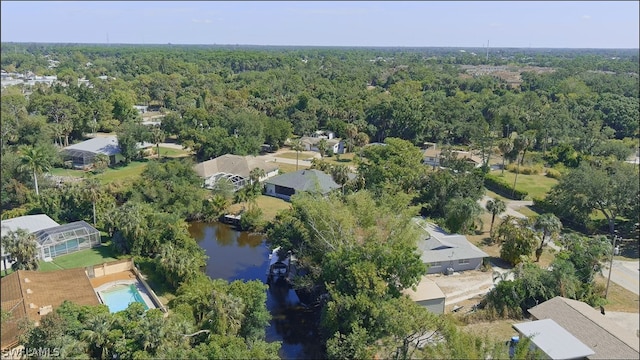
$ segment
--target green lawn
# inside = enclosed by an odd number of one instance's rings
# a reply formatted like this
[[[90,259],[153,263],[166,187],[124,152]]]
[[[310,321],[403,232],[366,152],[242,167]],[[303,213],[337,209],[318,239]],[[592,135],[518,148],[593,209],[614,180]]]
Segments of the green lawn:
[[[133,161],[125,166],[121,166],[106,169],[103,173],[98,174],[94,174],[90,171],[70,169],[60,168],[54,168],[49,171],[52,175],[83,178],[95,178],[104,184],[110,183],[117,179],[117,180],[128,179],[134,179],[140,176],[140,175],[146,166],[148,160],[144,160],[140,161]]]
[[[303,151],[305,152],[300,152],[298,155],[298,159],[300,160],[312,158],[317,154],[315,152]],[[296,160],[296,152],[283,152],[285,153],[280,153],[275,155],[275,157],[285,158],[292,159]]]
[[[278,167],[283,173],[287,173],[296,171],[296,164],[292,164],[278,163],[277,162],[275,163]],[[310,167],[300,164],[298,166],[298,170],[306,169]]]
[[[94,248],[84,250],[54,258],[54,261],[48,262],[40,261],[39,265],[40,267],[40,271],[53,271],[63,269],[67,269],[90,266],[112,261],[118,260],[115,253],[113,251],[110,246],[104,244]]]
[[[256,200],[256,204],[263,212],[263,220],[267,221],[271,221],[277,214],[281,210],[287,209],[291,207],[290,203],[278,198],[273,197],[264,195],[260,195]],[[229,207],[228,211],[231,213],[236,213],[242,210],[242,204],[234,204]],[[245,204],[245,208],[249,205]]]
[[[170,158],[178,157],[182,157],[189,156],[190,152],[186,150],[180,149],[168,148],[160,146],[160,153],[161,157],[172,157]]]
[[[339,161],[338,159],[338,155],[335,155],[331,157],[327,157],[323,158],[323,160],[329,163],[336,164],[351,165],[355,165],[354,158],[357,155],[354,153],[348,153],[344,154],[340,154],[339,157]]]
[[[110,168],[106,169],[103,173],[95,175],[96,178],[100,180],[100,182],[104,184],[112,182],[117,179],[117,180],[128,179],[133,179],[138,178],[145,168],[147,163],[147,159],[142,161],[132,161],[127,165],[122,167]]]
[[[516,189],[528,192],[528,199],[532,199],[537,197],[544,198],[553,185],[557,184],[558,180],[541,175],[529,175],[519,174],[517,180]],[[504,178],[508,184],[512,185],[516,174],[508,171],[505,171],[503,175],[501,175],[501,170],[492,171],[492,174]]]

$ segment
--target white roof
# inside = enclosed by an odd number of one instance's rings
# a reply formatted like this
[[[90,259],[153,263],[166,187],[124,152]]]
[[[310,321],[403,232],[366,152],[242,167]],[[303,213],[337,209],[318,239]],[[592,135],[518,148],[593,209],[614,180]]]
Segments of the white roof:
[[[531,342],[551,359],[570,359],[583,358],[594,354],[594,351],[571,334],[551,319],[539,320],[512,325],[516,330],[525,336],[531,339]]]
[[[437,284],[433,281],[429,279],[425,276],[423,276],[420,282],[417,286],[415,291],[411,288],[403,290],[403,293],[407,295],[414,301],[421,301],[437,299],[444,299],[445,295]]]
[[[29,233],[33,233],[43,229],[59,226],[59,224],[45,214],[40,214],[36,215],[28,215],[1,221],[1,234],[2,236],[6,235],[9,231],[15,231],[20,228],[29,231]]]
[[[77,144],[72,145],[65,148],[64,150],[68,151],[72,150],[83,151],[99,154],[97,153],[103,154],[109,156],[114,155],[120,153],[120,149],[118,143],[117,136],[107,136],[103,137],[96,137]]]
[[[418,240],[418,248],[421,252],[421,258],[424,263],[455,261],[463,259],[472,259],[488,257],[488,255],[473,244],[469,242],[464,235],[456,234],[447,234],[433,224],[427,223],[422,218],[415,218],[414,221],[424,232],[427,238]]]

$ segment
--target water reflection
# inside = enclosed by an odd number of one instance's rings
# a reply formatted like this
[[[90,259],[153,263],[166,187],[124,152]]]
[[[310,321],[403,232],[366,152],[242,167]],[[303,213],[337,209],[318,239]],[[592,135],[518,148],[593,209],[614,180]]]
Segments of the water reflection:
[[[205,251],[209,258],[206,267],[206,273],[213,278],[222,278],[229,281],[238,280],[259,280],[265,283],[269,251],[261,235],[244,232],[239,232],[224,224],[216,223],[193,223],[190,227],[190,233]],[[294,291],[282,284],[272,284],[267,293],[267,307],[272,315],[271,325],[266,329],[267,341],[282,341],[280,357],[284,359],[301,359],[318,358],[322,354],[319,343],[315,325],[317,314],[307,310],[302,306]]]

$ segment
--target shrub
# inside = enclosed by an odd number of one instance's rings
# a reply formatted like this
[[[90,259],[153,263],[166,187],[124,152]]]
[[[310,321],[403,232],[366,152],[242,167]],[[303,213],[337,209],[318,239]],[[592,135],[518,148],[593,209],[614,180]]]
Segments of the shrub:
[[[261,225],[261,223],[263,212],[259,207],[253,207],[242,213],[240,221],[240,230],[245,231],[250,230],[254,230],[258,229]]]
[[[537,165],[529,166],[520,166],[519,168],[519,172],[520,174],[529,175],[535,175],[541,173],[543,170],[543,166],[539,164],[535,164]],[[504,167],[508,170],[513,173],[517,173],[518,171],[518,166],[515,164],[509,164]]]
[[[504,179],[491,174],[486,174],[484,184],[486,188],[510,199],[523,200],[528,196],[528,192],[519,190],[514,190],[512,185],[508,184]]]
[[[546,172],[545,176],[550,178],[557,179],[559,180],[562,175],[560,171],[553,169],[550,168],[546,170]]]

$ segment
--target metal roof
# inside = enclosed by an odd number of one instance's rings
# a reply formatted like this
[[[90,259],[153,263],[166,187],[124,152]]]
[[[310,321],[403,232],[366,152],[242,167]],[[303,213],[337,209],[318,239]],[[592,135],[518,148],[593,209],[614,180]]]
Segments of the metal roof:
[[[416,290],[411,289],[411,288],[403,290],[403,293],[407,295],[414,301],[421,301],[439,299],[444,299],[445,295],[441,289],[436,283],[425,276],[423,276],[419,284],[417,285]]]
[[[36,215],[27,215],[10,219],[2,220],[1,223],[1,236],[5,236],[9,231],[15,231],[20,228],[26,230],[30,233],[33,233],[43,229],[59,226],[59,224],[45,214],[38,214]]]
[[[632,332],[624,329],[587,304],[579,301],[558,296],[527,310],[537,319],[551,319],[593,349],[595,354],[587,357],[591,359],[640,359],[638,339]],[[637,316],[637,314],[630,314],[630,316]]]
[[[265,184],[271,184],[294,189],[297,191],[318,191],[323,194],[330,192],[331,190],[340,188],[340,186],[335,182],[331,176],[321,171],[314,169],[306,169],[277,176],[265,181]]]
[[[594,354],[594,351],[574,336],[551,319],[540,320],[516,324],[512,325],[516,330],[525,336],[531,339],[531,342],[551,359],[574,359],[583,358]]]
[[[121,152],[118,143],[117,136],[107,136],[103,137],[96,137],[77,144],[72,145],[65,148],[62,150],[73,156],[75,154],[86,152],[97,154],[103,154],[109,156],[115,155]]]
[[[417,218],[413,220],[424,232],[426,239],[422,239],[418,241],[418,248],[422,253],[421,258],[424,263],[442,262],[466,259],[484,258],[490,256],[469,242],[465,236],[457,234],[449,235],[445,233],[434,225],[424,222],[423,219]]]

